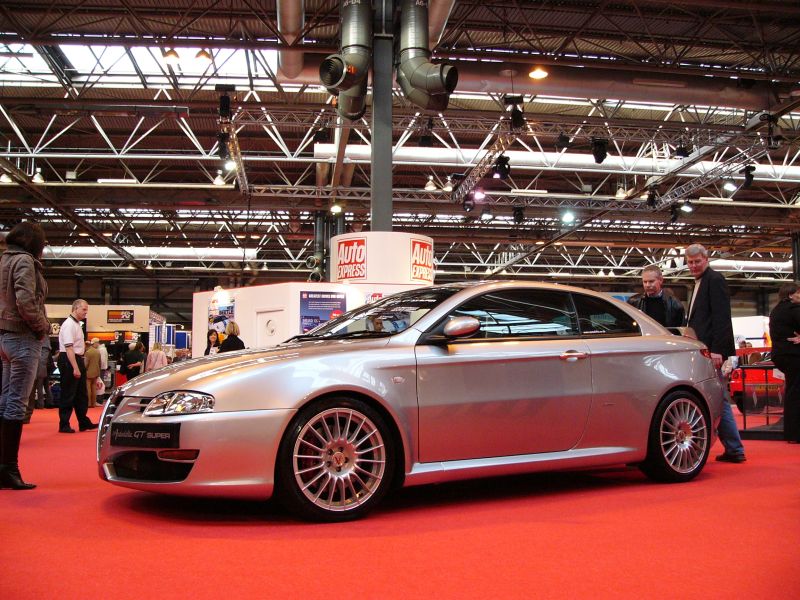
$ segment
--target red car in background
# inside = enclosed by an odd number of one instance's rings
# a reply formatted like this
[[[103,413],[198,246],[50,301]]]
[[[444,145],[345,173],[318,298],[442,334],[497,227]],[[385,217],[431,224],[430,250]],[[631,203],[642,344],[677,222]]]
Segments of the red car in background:
[[[773,371],[774,367],[769,352],[764,352],[757,361],[747,365],[746,373],[741,367],[732,370],[730,375],[729,388],[731,398],[741,412],[754,413],[763,412],[766,406],[783,406],[784,379],[775,377]]]

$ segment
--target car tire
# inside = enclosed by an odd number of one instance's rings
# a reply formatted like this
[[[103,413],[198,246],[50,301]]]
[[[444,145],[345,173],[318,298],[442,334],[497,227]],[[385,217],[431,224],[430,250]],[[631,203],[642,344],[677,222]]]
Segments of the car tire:
[[[661,400],[654,414],[649,432],[647,457],[640,467],[647,476],[657,481],[673,483],[689,481],[702,471],[709,455],[711,443],[711,424],[708,411],[704,403],[693,394],[686,391],[673,391]]]
[[[379,503],[391,486],[394,473],[395,449],[392,435],[382,416],[373,408],[361,400],[345,397],[334,397],[315,402],[302,409],[292,422],[281,443],[278,455],[276,483],[276,497],[291,512],[302,519],[325,522],[347,521],[362,517]]]

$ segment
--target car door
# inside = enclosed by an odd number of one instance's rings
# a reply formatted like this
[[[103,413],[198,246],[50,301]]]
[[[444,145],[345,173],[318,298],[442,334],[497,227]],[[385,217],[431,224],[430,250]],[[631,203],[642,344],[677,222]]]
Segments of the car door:
[[[592,398],[591,359],[587,344],[580,339],[576,316],[568,293],[550,290],[516,288],[495,290],[467,300],[447,317],[474,316],[481,322],[481,329],[475,336],[446,343],[427,343],[424,335],[417,349],[420,461],[429,462],[559,451],[569,449],[577,443],[584,429]]]

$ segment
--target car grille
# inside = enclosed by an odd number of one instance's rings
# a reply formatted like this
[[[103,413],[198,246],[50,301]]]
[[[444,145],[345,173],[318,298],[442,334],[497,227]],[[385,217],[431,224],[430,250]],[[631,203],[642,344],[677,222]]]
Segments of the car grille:
[[[111,422],[115,414],[117,409],[122,403],[124,396],[115,390],[110,397],[104,409],[98,429],[97,444],[97,458],[99,458],[100,451],[110,428]],[[139,398],[137,399],[132,399],[129,405],[130,409],[134,410],[138,409],[138,412],[142,413],[153,398]]]
[[[166,461],[160,460],[154,451],[129,451],[115,457],[112,462],[116,477],[123,479],[143,481],[164,482],[179,482],[185,480],[193,467],[192,463]]]

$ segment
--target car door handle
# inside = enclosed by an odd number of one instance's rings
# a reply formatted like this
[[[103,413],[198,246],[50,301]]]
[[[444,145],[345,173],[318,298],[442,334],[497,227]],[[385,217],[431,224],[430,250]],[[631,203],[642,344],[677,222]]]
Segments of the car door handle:
[[[570,350],[562,353],[559,357],[562,360],[570,362],[575,362],[579,359],[586,359],[589,355],[588,353],[579,351]]]

